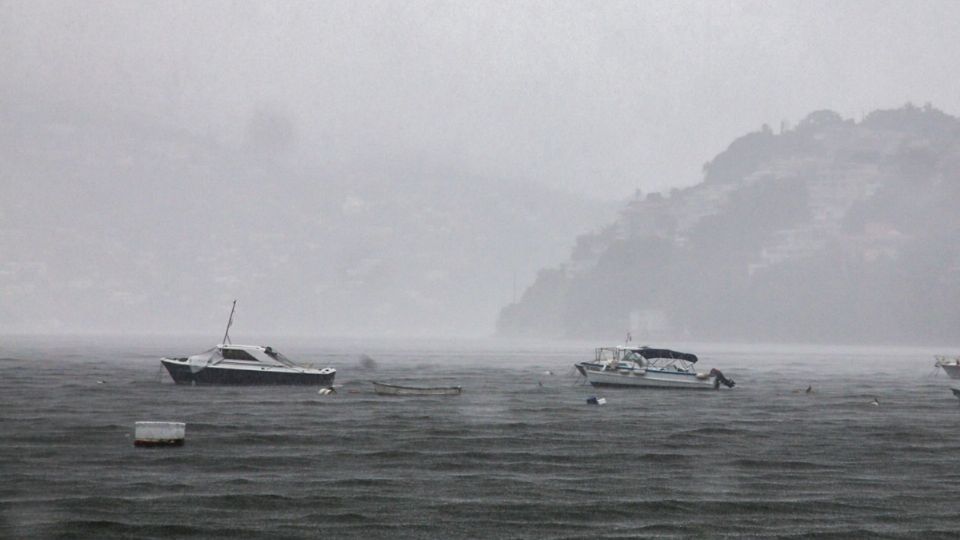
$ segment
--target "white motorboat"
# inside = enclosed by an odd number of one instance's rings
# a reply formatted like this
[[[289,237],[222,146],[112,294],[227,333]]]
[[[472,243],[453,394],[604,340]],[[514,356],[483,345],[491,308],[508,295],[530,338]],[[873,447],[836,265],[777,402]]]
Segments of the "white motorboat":
[[[270,347],[248,345],[220,344],[215,347],[201,353],[187,357],[171,358],[167,357],[160,359],[163,365],[177,384],[212,385],[312,385],[328,387],[332,385],[337,371],[333,368],[316,368],[303,366],[294,362]]]
[[[574,364],[578,371],[594,386],[706,389],[719,389],[721,384],[730,388],[735,387],[735,382],[727,378],[717,369],[713,369],[708,372],[697,372],[693,366],[698,360],[697,355],[665,349],[657,349],[646,347],[617,346],[596,348],[594,361]]]
[[[939,356],[935,356],[935,367],[940,368],[952,379],[960,379],[960,357]]]
[[[332,367],[318,368],[302,365],[295,362],[268,346],[242,345],[231,344],[229,336],[229,330],[232,323],[236,305],[234,301],[223,342],[201,353],[187,357],[165,357],[160,360],[176,384],[207,385],[314,385],[327,387],[332,386],[336,372]]]

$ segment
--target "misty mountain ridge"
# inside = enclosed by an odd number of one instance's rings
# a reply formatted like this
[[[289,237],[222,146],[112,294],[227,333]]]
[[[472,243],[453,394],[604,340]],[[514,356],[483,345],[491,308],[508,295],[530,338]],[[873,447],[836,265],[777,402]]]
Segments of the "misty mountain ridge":
[[[629,329],[636,339],[684,339],[843,342],[956,342],[960,336],[960,189],[960,121],[933,108],[908,105],[900,109],[874,111],[857,123],[830,111],[813,112],[793,128],[783,124],[776,133],[768,126],[739,138],[705,166],[703,183],[666,194],[638,194],[603,231],[580,236],[566,264],[543,270],[518,302],[502,309],[497,329],[500,335],[621,339]]]
[[[561,260],[572,238],[586,229],[608,206],[524,181],[494,181],[458,168],[452,160],[378,155],[374,147],[368,156],[323,156],[323,147],[313,151],[322,158],[307,166],[300,162],[296,129],[281,116],[253,113],[245,139],[232,143],[135,115],[108,115],[8,113],[0,119],[1,196],[6,202],[0,212],[0,297],[0,326],[6,332],[219,333],[232,299],[240,298],[237,335],[472,335],[490,333],[498,308],[511,298],[514,280],[530,283],[538,267]]]

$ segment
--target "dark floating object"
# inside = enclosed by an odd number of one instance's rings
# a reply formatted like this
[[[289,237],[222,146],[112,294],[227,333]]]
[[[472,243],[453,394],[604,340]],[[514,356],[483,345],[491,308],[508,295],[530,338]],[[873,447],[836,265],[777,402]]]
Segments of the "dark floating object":
[[[812,385],[811,385],[804,391],[808,394],[813,393]]]
[[[734,380],[726,378],[723,374],[719,369],[714,368],[709,372],[709,376],[714,378],[714,389],[719,389],[721,384],[729,388],[733,388],[736,384]]]
[[[447,387],[411,387],[395,385],[371,381],[374,386],[375,392],[380,395],[403,396],[425,396],[448,395],[460,395],[463,389],[459,386]]]
[[[361,354],[358,360],[358,364],[361,369],[369,370],[373,370],[377,369],[378,365],[376,361],[371,357],[365,354]]]
[[[960,389],[955,388],[951,388],[951,390],[955,397],[960,398]]]
[[[602,405],[606,404],[606,399],[602,397],[593,396],[586,398],[586,402],[587,404],[598,405]]]
[[[168,422],[143,421],[135,423],[135,428],[134,445],[138,447],[160,447],[183,446],[185,442],[185,423],[177,422]]]

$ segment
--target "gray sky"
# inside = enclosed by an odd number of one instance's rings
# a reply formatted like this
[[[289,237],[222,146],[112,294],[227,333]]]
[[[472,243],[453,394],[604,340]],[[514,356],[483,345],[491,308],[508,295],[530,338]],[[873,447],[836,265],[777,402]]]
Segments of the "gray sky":
[[[852,118],[874,109],[929,102],[951,114],[960,114],[959,2],[874,2],[861,2],[365,2],[0,2],[0,108],[33,110],[56,106],[148,115],[228,142],[240,139],[251,111],[268,108],[293,119],[298,157],[352,170],[359,161],[409,154],[450,161],[480,176],[526,179],[604,199],[698,182],[702,165],[739,135],[767,123],[776,128],[782,118],[794,122],[815,109],[830,108]]]
[[[271,332],[444,335],[490,333],[500,309],[534,282],[538,272],[566,261],[578,236],[609,225],[636,188],[647,192],[698,184],[702,166],[741,135],[828,108],[853,119],[875,109],[930,103],[949,114],[960,115],[957,24],[960,2],[400,2],[250,2],[0,1],[0,324],[6,331],[175,332],[219,327],[228,301],[240,297],[249,329]]]

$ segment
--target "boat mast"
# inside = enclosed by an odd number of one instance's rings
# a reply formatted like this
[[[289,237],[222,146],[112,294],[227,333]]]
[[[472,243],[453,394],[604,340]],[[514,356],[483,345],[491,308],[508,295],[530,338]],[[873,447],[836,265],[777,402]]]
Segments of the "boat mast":
[[[221,343],[226,344],[230,344],[229,331],[232,324],[237,301],[236,298],[233,302],[232,308],[230,314],[226,328],[224,337]]]

